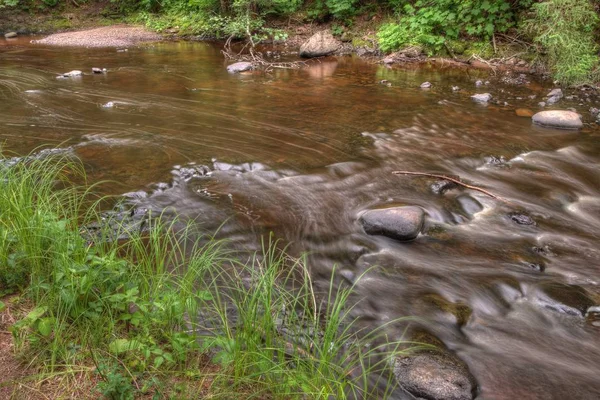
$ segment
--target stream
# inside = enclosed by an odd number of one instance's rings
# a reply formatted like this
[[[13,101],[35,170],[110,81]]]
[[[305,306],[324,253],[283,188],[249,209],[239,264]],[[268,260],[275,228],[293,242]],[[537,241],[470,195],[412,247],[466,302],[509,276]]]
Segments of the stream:
[[[241,252],[259,250],[261,238],[272,231],[286,243],[292,256],[305,253],[316,287],[327,287],[333,270],[338,282],[356,283],[357,305],[351,313],[364,324],[375,327],[402,316],[416,317],[412,324],[436,337],[468,366],[476,381],[478,399],[600,399],[600,307],[600,266],[600,129],[588,109],[600,106],[600,98],[591,90],[567,89],[563,100],[548,108],[573,109],[583,115],[584,128],[576,132],[532,126],[529,110],[536,113],[553,84],[525,76],[515,80],[503,73],[422,65],[391,68],[351,56],[311,61],[305,68],[229,74],[218,43],[172,42],[127,49],[56,48],[30,44],[31,36],[8,42],[0,38],[0,142],[5,154],[27,154],[43,145],[68,149],[84,162],[90,182],[109,181],[101,186],[106,194],[133,193],[139,207],[160,211],[171,210],[194,220],[205,231],[230,240]],[[427,215],[423,231],[415,240],[404,242],[365,233],[358,219],[364,210],[405,205],[421,207]],[[449,175],[494,193],[506,202],[459,186],[442,186],[437,178],[391,174],[397,170]],[[488,92],[494,97],[488,105],[474,102],[470,95]],[[390,327],[390,335],[400,338],[407,327],[405,323]],[[57,79],[57,75],[73,70],[84,71],[81,77]],[[106,73],[92,74],[91,67],[106,68]],[[432,88],[419,88],[427,80]]]

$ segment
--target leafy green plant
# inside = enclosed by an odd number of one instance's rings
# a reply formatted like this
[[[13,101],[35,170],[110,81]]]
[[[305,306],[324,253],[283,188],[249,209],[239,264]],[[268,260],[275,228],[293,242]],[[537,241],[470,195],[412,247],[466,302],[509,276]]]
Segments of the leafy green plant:
[[[399,12],[399,22],[383,25],[378,34],[381,48],[388,52],[410,44],[418,44],[435,51],[439,51],[447,39],[458,39],[461,35],[489,39],[496,32],[504,32],[515,25],[516,13],[527,5],[528,1],[514,2],[507,0],[441,0],[433,2],[426,0],[418,0],[413,4],[405,2]],[[400,4],[396,4],[396,8],[400,9]]]

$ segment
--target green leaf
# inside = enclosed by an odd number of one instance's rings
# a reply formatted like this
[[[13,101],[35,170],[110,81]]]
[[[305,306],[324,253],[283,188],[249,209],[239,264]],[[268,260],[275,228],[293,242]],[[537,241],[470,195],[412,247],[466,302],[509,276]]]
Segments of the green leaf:
[[[47,306],[42,306],[34,308],[32,311],[31,310],[25,318],[31,322],[33,322],[37,320],[47,312],[48,308]]]
[[[115,354],[120,354],[129,351],[141,349],[142,345],[139,341],[135,340],[123,339],[117,339],[109,344],[109,351]]]
[[[0,301],[0,312],[3,312],[6,308],[6,306],[4,302]]]
[[[37,325],[37,329],[40,334],[45,337],[49,336],[52,333],[54,324],[54,318],[50,317],[47,317],[40,320],[39,321]]]
[[[155,368],[159,368],[164,362],[165,361],[164,357],[160,356],[155,358],[154,363]]]

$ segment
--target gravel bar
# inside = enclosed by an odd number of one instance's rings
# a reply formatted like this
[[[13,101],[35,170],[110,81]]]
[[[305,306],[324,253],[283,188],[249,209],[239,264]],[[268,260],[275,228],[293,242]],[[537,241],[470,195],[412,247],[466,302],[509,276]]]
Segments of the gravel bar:
[[[135,45],[144,42],[160,41],[162,37],[141,27],[125,26],[110,26],[86,30],[53,34],[40,40],[34,41],[34,43],[59,46],[92,47],[126,47]]]

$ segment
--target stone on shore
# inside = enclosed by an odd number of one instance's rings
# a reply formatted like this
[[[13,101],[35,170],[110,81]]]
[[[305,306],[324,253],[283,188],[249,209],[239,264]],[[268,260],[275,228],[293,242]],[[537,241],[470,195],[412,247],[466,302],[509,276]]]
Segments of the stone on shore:
[[[580,129],[583,125],[581,118],[576,112],[564,110],[549,110],[547,111],[542,111],[535,114],[532,118],[533,123],[542,126],[560,129]]]
[[[421,231],[424,221],[424,212],[420,207],[412,206],[406,206],[402,207],[396,207],[384,209],[377,209],[367,211],[361,215],[360,221],[366,233],[370,235],[380,235],[402,241],[406,241],[415,239]]]
[[[305,58],[310,58],[326,56],[331,54],[338,50],[341,46],[341,42],[334,38],[330,31],[325,30],[315,33],[314,35],[301,45],[299,55]]]
[[[4,37],[8,39],[13,38],[15,38],[19,35],[15,32],[9,32],[5,34]]]
[[[227,71],[230,73],[238,73],[248,71],[252,69],[254,65],[250,62],[238,62],[227,66]]]

